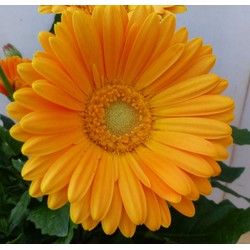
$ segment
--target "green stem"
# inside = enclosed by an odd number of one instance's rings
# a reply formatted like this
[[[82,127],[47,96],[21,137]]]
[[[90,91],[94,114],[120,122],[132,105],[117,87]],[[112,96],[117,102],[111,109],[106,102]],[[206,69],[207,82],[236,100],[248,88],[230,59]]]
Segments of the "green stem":
[[[0,67],[0,78],[1,78],[4,85],[7,90],[8,94],[8,97],[10,101],[14,101],[13,96],[13,94],[14,92],[12,87],[3,70],[1,66]]]

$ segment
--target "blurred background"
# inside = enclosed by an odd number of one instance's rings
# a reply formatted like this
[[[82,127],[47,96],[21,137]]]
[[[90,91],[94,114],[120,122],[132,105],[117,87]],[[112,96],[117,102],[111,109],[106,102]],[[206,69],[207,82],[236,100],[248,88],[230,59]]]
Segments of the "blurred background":
[[[202,37],[205,44],[209,44],[213,46],[213,51],[217,58],[216,64],[212,72],[217,74],[224,78],[228,79],[230,84],[224,95],[232,97],[235,101],[236,105],[234,125],[240,128],[248,128],[250,131],[250,89],[249,85],[250,67],[250,6],[222,6],[217,5],[201,6],[195,5],[193,6],[187,6],[187,12],[182,14],[177,14],[177,28],[184,26],[189,30],[189,39],[196,37]],[[46,15],[38,14],[38,6],[21,5],[23,6],[0,6],[0,47],[8,43],[10,43],[17,47],[24,57],[32,58],[34,52],[41,49],[37,37],[38,32],[44,30],[49,30],[54,18],[54,14]],[[242,176],[228,187],[243,195],[249,197],[250,191],[250,146],[237,146],[233,145],[230,149],[230,158],[225,162],[231,166],[244,166],[246,169]],[[236,206],[245,208],[249,206],[247,202],[214,189],[213,193],[210,197],[218,202],[224,199],[230,199]],[[0,113],[6,114],[5,107],[8,103],[7,98],[0,94]],[[0,57],[4,58],[3,52],[0,50]]]

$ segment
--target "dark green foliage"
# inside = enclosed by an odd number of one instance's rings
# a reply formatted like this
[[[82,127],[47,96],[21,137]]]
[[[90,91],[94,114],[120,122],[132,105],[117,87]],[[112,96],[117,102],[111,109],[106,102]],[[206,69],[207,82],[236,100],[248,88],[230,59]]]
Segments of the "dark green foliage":
[[[250,131],[249,131],[246,129],[240,129],[234,126],[230,126],[232,127],[232,134],[234,141],[235,144],[242,145],[250,145]]]
[[[232,167],[228,166],[224,163],[223,162],[219,162],[219,164],[222,170],[220,175],[216,177],[213,178],[213,180],[223,181],[224,182],[231,183],[235,180],[240,177],[240,176],[243,172],[245,168],[243,167]]]
[[[54,211],[47,208],[46,203],[42,202],[44,203],[41,203],[36,207],[32,209],[27,217],[28,220],[33,222],[34,223],[36,228],[41,230],[42,234],[47,234],[52,236],[65,237],[66,237],[68,233],[69,221],[69,207],[66,205],[62,208],[58,210]]]

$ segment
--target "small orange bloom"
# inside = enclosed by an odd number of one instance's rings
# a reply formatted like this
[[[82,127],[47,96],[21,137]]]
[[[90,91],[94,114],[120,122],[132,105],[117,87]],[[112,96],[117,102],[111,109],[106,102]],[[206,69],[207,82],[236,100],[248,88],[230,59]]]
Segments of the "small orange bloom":
[[[14,91],[23,87],[29,86],[29,84],[25,83],[20,77],[17,71],[17,65],[23,62],[29,62],[30,60],[26,58],[27,59],[23,59],[18,56],[13,56],[11,57],[7,57],[6,59],[2,60],[0,60],[0,65],[2,68],[12,87]],[[4,95],[8,96],[8,92],[5,87],[0,77],[0,93],[4,94]]]

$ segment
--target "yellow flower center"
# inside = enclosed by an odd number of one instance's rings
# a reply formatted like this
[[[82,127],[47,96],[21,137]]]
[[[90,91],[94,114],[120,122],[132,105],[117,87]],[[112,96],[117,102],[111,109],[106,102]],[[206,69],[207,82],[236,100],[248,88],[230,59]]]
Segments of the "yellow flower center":
[[[108,85],[94,92],[86,105],[85,111],[83,115],[85,130],[90,140],[91,140],[106,150],[113,152],[120,153],[131,151],[136,147],[148,140],[150,136],[152,127],[152,122],[150,110],[147,100],[139,93],[130,87],[121,85]]]
[[[126,102],[122,101],[115,101],[117,102],[112,102],[109,107],[105,110],[105,118],[107,129],[114,134],[118,136],[121,136],[125,134],[125,133],[129,133],[139,122],[139,114],[136,109]]]

